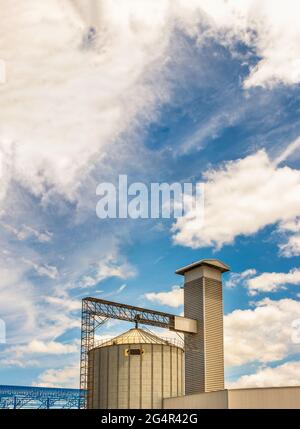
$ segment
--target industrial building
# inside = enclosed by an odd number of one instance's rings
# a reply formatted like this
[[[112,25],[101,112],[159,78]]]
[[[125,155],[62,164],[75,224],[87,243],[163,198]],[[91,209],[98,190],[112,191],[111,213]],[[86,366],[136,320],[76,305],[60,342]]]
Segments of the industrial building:
[[[222,282],[222,274],[230,270],[229,266],[216,259],[204,259],[175,271],[184,278],[184,317],[175,315],[94,298],[84,298],[82,306],[82,325],[80,379],[83,395],[83,402],[87,408],[105,409],[122,408],[126,409],[153,408],[199,409],[204,408],[300,408],[300,387],[225,390],[224,385],[223,307]],[[113,339],[96,345],[95,332],[110,318],[136,323],[136,327]],[[138,327],[138,324],[164,328],[184,334],[184,348]]]

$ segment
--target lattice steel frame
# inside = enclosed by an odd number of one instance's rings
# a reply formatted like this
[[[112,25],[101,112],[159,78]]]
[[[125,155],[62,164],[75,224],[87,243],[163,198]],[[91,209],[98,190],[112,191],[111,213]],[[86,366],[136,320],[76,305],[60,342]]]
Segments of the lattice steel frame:
[[[137,322],[141,324],[164,328],[174,330],[175,320],[174,315],[153,310],[113,302],[95,298],[87,297],[82,300],[81,342],[80,369],[80,375],[81,403],[83,408],[87,408],[87,387],[93,381],[88,379],[89,375],[88,366],[88,353],[95,345],[95,333],[98,327],[104,324],[107,319],[116,319],[128,322]],[[90,371],[91,377],[94,371]]]

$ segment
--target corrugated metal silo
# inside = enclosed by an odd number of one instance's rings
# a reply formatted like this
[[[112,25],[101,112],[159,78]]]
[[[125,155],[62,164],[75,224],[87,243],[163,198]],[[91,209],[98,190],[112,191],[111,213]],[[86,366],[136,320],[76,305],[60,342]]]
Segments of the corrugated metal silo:
[[[149,332],[135,328],[115,338],[100,345],[89,352],[88,401],[88,408],[99,409],[119,409],[162,408],[162,402],[163,398],[180,396],[184,394],[184,352],[182,348]]]

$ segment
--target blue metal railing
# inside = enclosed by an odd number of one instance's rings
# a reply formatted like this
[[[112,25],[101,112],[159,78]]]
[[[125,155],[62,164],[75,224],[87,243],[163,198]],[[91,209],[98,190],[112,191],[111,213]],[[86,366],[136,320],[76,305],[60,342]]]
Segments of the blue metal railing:
[[[14,386],[0,385],[0,409],[19,409],[23,408],[30,409],[51,409],[61,408],[78,409],[82,407],[82,392],[78,389],[56,388],[21,386]]]

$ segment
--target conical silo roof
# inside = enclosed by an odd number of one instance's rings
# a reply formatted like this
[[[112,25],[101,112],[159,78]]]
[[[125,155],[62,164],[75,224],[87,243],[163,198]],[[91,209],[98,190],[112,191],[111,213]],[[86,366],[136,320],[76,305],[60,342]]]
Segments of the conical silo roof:
[[[124,333],[112,339],[107,341],[100,345],[100,347],[123,344],[156,344],[169,345],[170,343],[166,340],[165,340],[150,332],[142,329],[136,328],[132,328]]]

